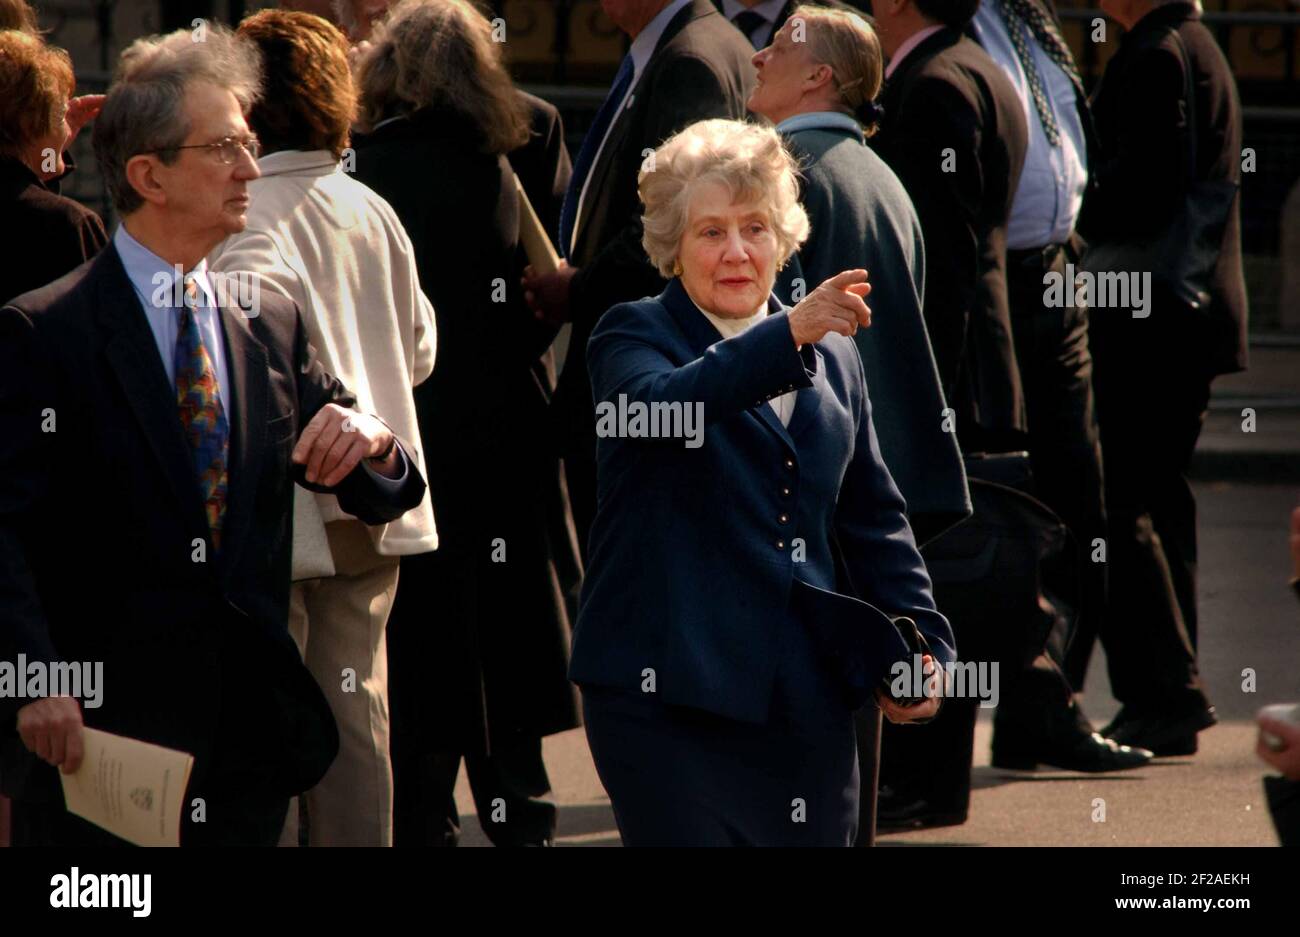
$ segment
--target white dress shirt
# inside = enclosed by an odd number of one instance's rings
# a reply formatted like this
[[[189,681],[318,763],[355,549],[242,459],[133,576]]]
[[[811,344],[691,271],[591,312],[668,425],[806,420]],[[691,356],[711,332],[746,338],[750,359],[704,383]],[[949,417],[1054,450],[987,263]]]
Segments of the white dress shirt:
[[[669,23],[678,12],[691,4],[694,0],[672,0],[634,39],[628,53],[633,63],[633,75],[623,100],[616,111],[596,152],[580,193],[576,210],[572,242],[568,246],[568,253],[572,253],[583,217],[583,208],[586,196],[600,161],[605,145],[623,113],[634,102],[638,83],[658,43]]]
[[[766,305],[757,314],[746,318],[726,318],[717,316],[701,309],[700,311],[719,332],[725,340],[739,335],[766,318],[769,314]],[[783,425],[788,427],[794,408],[798,391],[793,391],[774,398],[768,401]]]
[[[980,43],[1007,75],[1021,100],[1029,133],[1025,159],[1007,227],[1007,248],[1013,250],[1034,249],[1065,242],[1074,230],[1087,185],[1086,141],[1076,102],[1076,89],[1066,73],[1046,52],[1030,30],[1026,36],[1051,109],[1061,132],[1059,147],[1049,144],[1030,90],[1024,68],[1014,48],[1006,24],[996,2],[982,2],[976,13],[973,24]]]

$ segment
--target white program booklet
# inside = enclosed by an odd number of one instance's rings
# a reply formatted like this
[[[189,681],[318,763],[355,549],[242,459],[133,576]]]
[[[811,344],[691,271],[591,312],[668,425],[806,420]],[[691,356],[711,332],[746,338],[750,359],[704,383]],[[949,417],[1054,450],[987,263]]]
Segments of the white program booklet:
[[[194,761],[191,754],[90,728],[84,728],[84,758],[79,770],[70,775],[60,773],[67,810],[138,846],[178,846],[184,795]]]

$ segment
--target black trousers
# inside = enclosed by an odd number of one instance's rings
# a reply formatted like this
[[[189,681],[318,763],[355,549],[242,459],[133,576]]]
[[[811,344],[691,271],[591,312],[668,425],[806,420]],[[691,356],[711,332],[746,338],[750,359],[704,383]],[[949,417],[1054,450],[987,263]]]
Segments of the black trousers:
[[[1089,319],[1087,306],[1048,307],[1044,300],[1046,274],[1064,275],[1068,258],[1065,248],[1047,253],[1047,262],[1032,263],[1022,256],[1008,266],[1008,282],[1014,341],[1025,394],[1029,428],[1029,452],[1037,496],[1061,518],[1080,544],[1082,588],[1078,620],[1064,667],[1074,689],[1081,689],[1092,649],[1106,608],[1107,564],[1092,561],[1094,541],[1106,538],[1107,528],[1103,483],[1102,449],[1093,388],[1093,363],[1089,345]]]
[[[539,737],[496,748],[491,755],[465,755],[451,752],[393,753],[394,793],[394,846],[454,846],[459,842],[461,821],[455,804],[454,789],[461,762],[465,763],[480,825],[488,839],[497,847],[535,845],[554,839],[557,827],[557,808],[550,798],[550,785],[542,755],[542,742]]]
[[[596,511],[597,493],[596,466],[594,448],[590,451],[570,451],[562,455],[570,507],[582,560],[586,563],[589,535]]]
[[[1178,316],[1189,311],[1163,306],[1157,294],[1149,319],[1134,319],[1124,310],[1092,325],[1099,419],[1106,460],[1106,498],[1108,513],[1109,605],[1101,636],[1106,651],[1113,694],[1121,703],[1141,711],[1180,712],[1208,706],[1196,664],[1196,506],[1186,473],[1204,421],[1212,378],[1189,363],[1197,358],[1181,345]]]
[[[1002,696],[996,716],[995,733],[1039,736],[1025,741],[1045,744],[1050,734],[1092,730],[1073,701],[1073,689],[1080,688],[1105,606],[1106,565],[1091,561],[1092,543],[1106,536],[1101,447],[1093,394],[1093,368],[1088,336],[1087,306],[1049,307],[1045,302],[1045,277],[1049,274],[1065,275],[1066,250],[1057,248],[1042,252],[1013,252],[1009,255],[1008,284],[1014,340],[1027,409],[1030,460],[1035,495],[1063,520],[1080,547],[1074,568],[1044,568],[1045,578],[1057,574],[1081,584],[1074,634],[1064,636],[1068,648],[1048,648],[1049,633],[1035,626],[1024,631],[1035,646],[1018,648],[1003,661]],[[1072,593],[1073,581],[1060,587]]]

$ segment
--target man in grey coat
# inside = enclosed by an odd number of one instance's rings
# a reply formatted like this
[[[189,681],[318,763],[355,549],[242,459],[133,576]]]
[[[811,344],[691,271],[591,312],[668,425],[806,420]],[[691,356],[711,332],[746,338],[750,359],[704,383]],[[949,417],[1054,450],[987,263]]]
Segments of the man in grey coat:
[[[779,31],[772,45],[754,56],[760,83],[748,102],[752,111],[775,122],[801,166],[801,200],[810,218],[810,236],[778,278],[776,293],[784,303],[797,303],[809,289],[845,269],[867,268],[872,286],[870,304],[877,313],[870,329],[859,330],[856,337],[875,408],[875,422],[883,456],[908,505],[909,518],[919,544],[924,544],[970,514],[970,503],[955,433],[944,425],[945,401],[923,315],[925,252],[920,223],[910,198],[894,172],[865,142],[874,129],[876,111],[869,95],[853,99],[853,114],[825,64],[812,66],[828,72],[819,79],[806,79],[794,56],[802,57],[789,29]],[[820,28],[807,29],[809,51],[816,58]]]

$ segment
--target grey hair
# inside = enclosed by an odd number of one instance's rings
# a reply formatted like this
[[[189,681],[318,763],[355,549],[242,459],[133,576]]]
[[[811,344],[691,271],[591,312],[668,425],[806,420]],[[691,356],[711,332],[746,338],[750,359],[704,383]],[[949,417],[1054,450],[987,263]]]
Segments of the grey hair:
[[[638,192],[644,206],[642,244],[652,265],[666,278],[676,276],[681,242],[687,228],[693,195],[701,182],[716,182],[726,186],[735,202],[759,202],[767,212],[777,244],[778,268],[783,267],[809,235],[810,222],[799,200],[798,167],[775,128],[726,119],[706,119],[690,125],[655,149],[652,163],[638,174]]]
[[[178,148],[192,130],[184,110],[184,96],[190,83],[206,82],[231,91],[245,114],[260,96],[262,83],[261,57],[256,45],[218,24],[207,23],[201,33],[193,29],[137,39],[122,54],[102,111],[94,122],[93,143],[98,164],[118,214],[128,215],[142,206],[143,200],[127,180],[126,163],[136,154],[155,153],[169,165],[179,157]]]

